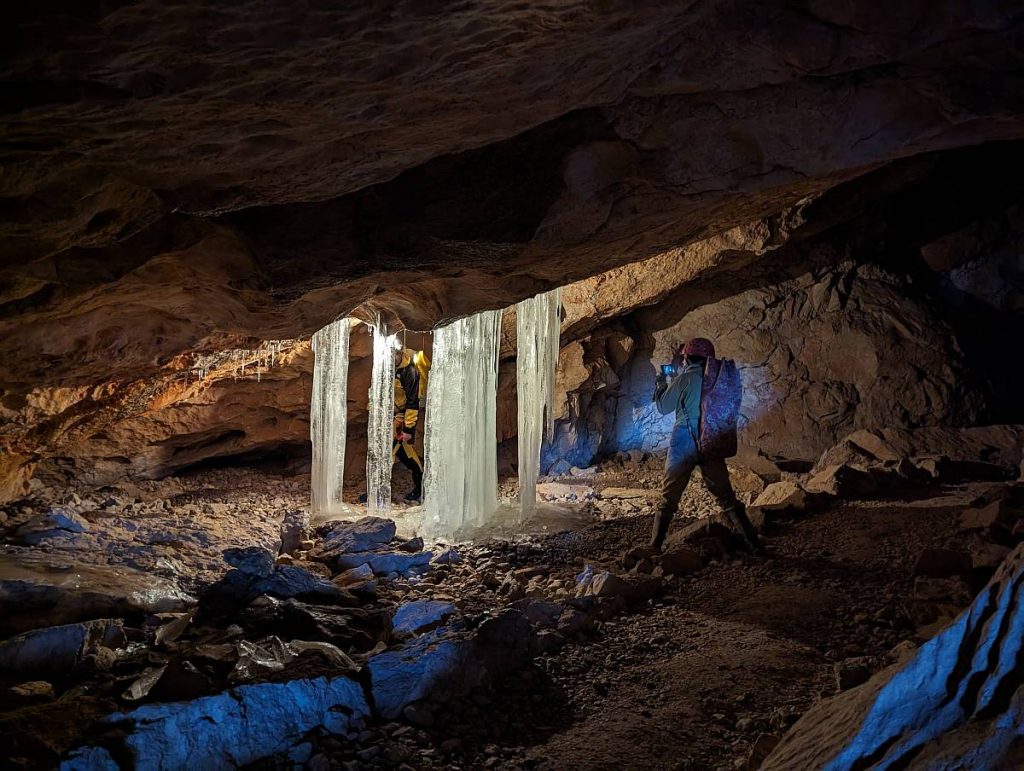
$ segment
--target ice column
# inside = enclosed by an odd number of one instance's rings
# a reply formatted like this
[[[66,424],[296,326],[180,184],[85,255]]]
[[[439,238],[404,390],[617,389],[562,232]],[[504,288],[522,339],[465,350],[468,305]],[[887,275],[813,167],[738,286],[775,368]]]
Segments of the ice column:
[[[387,335],[385,327],[379,316],[373,328],[373,358],[371,383],[369,391],[369,408],[366,477],[368,510],[369,515],[385,515],[390,511],[391,497],[392,449],[394,405],[395,349],[396,335]]]
[[[541,447],[543,439],[552,440],[554,425],[553,395],[559,348],[561,292],[559,288],[520,302],[516,305],[517,321],[517,348],[518,460],[519,493],[521,514],[524,518],[532,514],[536,507],[536,485],[539,472]]]
[[[501,310],[483,312],[434,330],[432,361],[426,407],[424,527],[427,535],[452,537],[461,526],[483,524],[497,510],[496,429],[497,370]]]
[[[312,336],[312,349],[314,353],[313,389],[311,402],[310,429],[312,448],[312,475],[311,507],[314,514],[331,513],[341,509],[347,422],[347,380],[348,372],[350,323],[349,319],[343,319],[326,326]]]

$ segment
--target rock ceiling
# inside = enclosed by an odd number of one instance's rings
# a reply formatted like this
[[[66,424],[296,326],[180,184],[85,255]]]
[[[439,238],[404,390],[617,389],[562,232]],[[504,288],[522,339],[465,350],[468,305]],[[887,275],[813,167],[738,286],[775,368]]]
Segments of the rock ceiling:
[[[0,386],[10,395],[40,385],[78,386],[160,372],[185,352],[213,351],[303,335],[363,302],[386,308],[415,329],[486,307],[499,307],[539,290],[654,255],[775,212],[900,157],[1024,135],[1021,19],[1008,3],[967,9],[957,2],[853,3],[809,0],[802,3],[573,2],[537,6],[513,2],[440,3],[234,3],[228,7],[144,2],[19,9],[8,30],[0,187],[5,212],[0,243]]]

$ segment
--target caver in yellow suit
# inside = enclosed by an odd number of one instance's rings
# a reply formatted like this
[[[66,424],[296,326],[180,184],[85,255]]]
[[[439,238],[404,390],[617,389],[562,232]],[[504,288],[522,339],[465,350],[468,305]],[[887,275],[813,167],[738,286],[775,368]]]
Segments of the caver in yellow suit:
[[[393,458],[402,463],[412,474],[415,488],[404,498],[408,501],[419,501],[422,496],[423,464],[415,448],[415,437],[419,416],[421,401],[425,399],[428,373],[430,362],[424,352],[406,348],[401,351],[401,358],[396,368],[394,385],[395,399]]]

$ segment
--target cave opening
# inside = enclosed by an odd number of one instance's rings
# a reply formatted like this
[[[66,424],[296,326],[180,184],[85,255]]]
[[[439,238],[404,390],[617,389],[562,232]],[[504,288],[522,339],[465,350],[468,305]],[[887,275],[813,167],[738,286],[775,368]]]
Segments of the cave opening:
[[[42,3],[18,9],[5,28],[0,195],[0,755],[4,768],[536,768],[778,769],[1024,767],[1024,401],[1024,115],[1020,11],[1011,4],[770,3],[340,4],[307,7],[273,0],[220,7],[184,0],[173,5]]]

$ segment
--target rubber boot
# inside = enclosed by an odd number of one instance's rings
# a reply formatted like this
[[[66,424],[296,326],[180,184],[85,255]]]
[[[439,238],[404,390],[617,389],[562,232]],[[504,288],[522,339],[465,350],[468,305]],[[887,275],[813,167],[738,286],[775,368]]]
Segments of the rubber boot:
[[[674,515],[668,512],[658,512],[655,516],[650,547],[660,552]]]
[[[744,504],[738,501],[737,504],[726,511],[725,513],[730,522],[739,533],[749,550],[754,554],[760,556],[764,556],[765,552],[755,529],[747,516]]]
[[[411,503],[420,503],[422,496],[423,471],[413,472],[414,489],[409,494],[405,496],[405,501]]]

